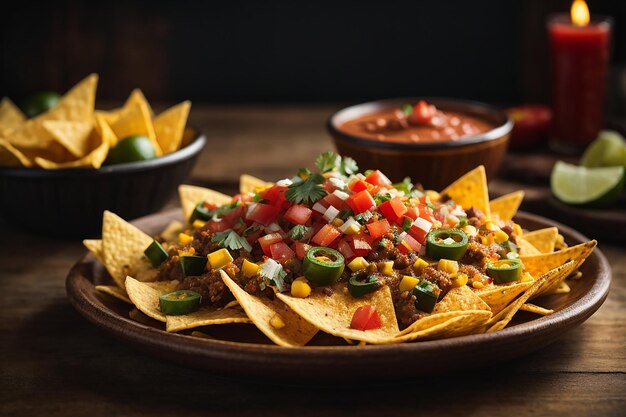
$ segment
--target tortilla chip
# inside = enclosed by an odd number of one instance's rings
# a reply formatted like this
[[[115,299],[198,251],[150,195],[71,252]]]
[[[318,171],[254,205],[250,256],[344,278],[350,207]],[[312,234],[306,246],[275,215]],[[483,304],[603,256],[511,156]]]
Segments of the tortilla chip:
[[[140,106],[144,108],[146,113],[148,113],[152,119],[153,111],[149,103],[141,90],[137,88],[132,91],[122,107],[107,111],[96,111],[95,114],[101,117],[110,125],[114,123],[119,117],[133,107]]]
[[[83,245],[95,256],[98,261],[104,265],[103,250],[102,244],[102,240],[98,239],[83,239]]]
[[[265,181],[256,177],[246,174],[242,174],[240,177],[240,181],[239,188],[241,194],[245,194],[253,192],[258,189],[262,189],[267,187],[273,185],[273,183]]]
[[[501,311],[490,319],[487,324],[488,328],[487,332],[490,332],[503,329],[507,325],[523,304],[532,297],[535,293],[539,293],[543,288],[552,286],[556,282],[560,281],[574,270],[576,265],[576,261],[570,261],[565,264],[551,270],[542,275],[534,281],[532,286],[527,289],[522,295]]]
[[[77,158],[83,157],[89,153],[90,149],[90,134],[93,128],[93,123],[91,121],[75,121],[53,120],[47,120],[43,122],[43,127],[51,134],[53,138],[68,150],[71,154]]]
[[[541,296],[546,295],[565,294],[568,293],[572,290],[571,289],[567,283],[563,281],[556,283],[550,287],[543,289],[540,293],[536,294],[534,298]],[[566,278],[565,276],[564,279]]]
[[[112,296],[117,299],[125,302],[129,304],[133,304],[132,303],[125,290],[120,288],[116,285],[96,285],[96,290],[107,294]]]
[[[262,332],[271,340],[278,345],[288,347],[303,346],[317,333],[318,328],[309,323],[293,311],[279,299],[271,300],[270,299],[249,294],[230,278],[224,271],[220,271],[224,282],[231,291],[247,315],[257,328]],[[278,314],[285,324],[283,328],[276,328],[269,323]]]
[[[549,253],[524,256],[519,256],[524,265],[524,270],[530,273],[533,277],[537,277],[559,266],[564,264],[570,260],[576,260],[576,270],[591,253],[598,243],[594,240],[567,248],[562,250]]]
[[[0,166],[9,166],[18,167],[22,166],[27,167],[31,167],[33,164],[32,160],[21,151],[15,147],[10,143],[4,139],[0,137]]]
[[[491,311],[489,305],[478,296],[475,292],[465,285],[451,289],[440,301],[436,303],[433,313],[434,314],[452,311],[481,310]]]
[[[149,138],[153,145],[157,156],[162,156],[163,154],[162,150],[156,139],[156,136],[150,115],[146,107],[138,104],[126,109],[124,109],[117,119],[111,124],[111,128],[115,134],[119,141],[131,135],[142,135]]]
[[[210,189],[206,188],[183,184],[178,187],[179,195],[185,221],[189,219],[196,205],[203,201],[220,206],[226,204],[230,204],[232,201],[232,197]]]
[[[335,336],[374,344],[381,343],[395,336],[399,330],[389,287],[385,286],[376,291],[361,297],[355,298],[350,295],[344,282],[332,286],[332,295],[327,295],[320,289],[314,289],[307,298],[299,298],[286,294],[277,294],[277,297],[312,325],[327,333]],[[381,321],[381,328],[364,331],[350,328],[352,318],[356,310],[363,305],[371,305],[376,309]]]
[[[238,308],[226,308],[222,309],[212,308],[201,308],[200,310],[186,315],[170,315],[166,316],[166,331],[171,332],[175,332],[187,329],[210,325],[237,323],[251,323],[251,320],[246,316],[245,312]]]
[[[95,96],[98,78],[97,74],[91,74],[75,86],[63,96],[55,106],[48,111],[34,118],[28,120],[15,129],[12,130],[6,134],[7,141],[18,147],[31,148],[49,148],[54,137],[45,129],[43,124],[45,121],[54,120],[77,121],[82,122],[91,120],[94,110]]]
[[[519,253],[520,256],[537,255],[543,253],[540,251],[523,237],[516,237],[515,242],[518,247]]]
[[[105,211],[103,216],[102,239],[104,264],[112,278],[120,288],[125,288],[124,282],[127,275],[132,274],[136,276],[141,272],[149,271],[156,271],[149,263],[144,254],[144,250],[152,243],[153,239],[149,236],[137,228],[110,211]]]
[[[164,111],[154,118],[153,122],[156,138],[164,154],[168,154],[180,149],[184,131],[191,105],[191,101],[185,101]]]
[[[0,102],[0,134],[5,131],[16,128],[26,121],[26,117],[23,113],[8,97],[4,97]]]
[[[148,316],[162,322],[166,322],[166,315],[161,312],[159,306],[159,296],[172,291],[168,291],[168,288],[160,287],[154,287],[128,276],[125,279],[125,288],[129,298],[134,305],[142,312]]]
[[[181,222],[177,220],[172,220],[166,227],[163,231],[159,234],[162,239],[166,242],[178,241],[178,237],[179,233],[183,231],[184,226]]]
[[[541,315],[546,315],[553,314],[554,310],[545,308],[529,303],[524,303],[520,308],[521,311],[525,311],[530,312]]]
[[[398,343],[419,340],[434,339],[438,339],[461,336],[473,333],[482,332],[485,325],[491,316],[491,312],[484,310],[469,310],[456,314],[461,312],[454,312],[442,313],[428,317],[438,316],[436,320],[431,320],[428,324],[424,323],[414,331],[403,334],[386,342],[390,343]],[[450,314],[455,313],[455,315]]]
[[[536,248],[542,253],[549,253],[554,251],[557,240],[559,235],[557,227],[548,227],[550,228],[539,229],[528,233],[524,233],[523,238],[525,240]]]
[[[517,282],[509,284],[490,284],[478,290],[473,290],[478,297],[482,299],[485,303],[489,305],[493,314],[497,314],[499,312],[512,302],[516,297],[530,287],[534,281],[525,281],[523,282]]]
[[[467,314],[465,313],[467,312],[459,310],[454,311],[442,312],[434,314],[430,314],[419,319],[403,330],[398,333],[396,337],[411,333],[419,332],[426,329],[430,328],[445,322],[453,318]]]
[[[441,193],[449,196],[452,200],[466,209],[473,207],[477,208],[485,214],[487,218],[491,217],[487,184],[486,175],[484,166],[481,165],[461,177],[444,189]]]
[[[502,221],[510,221],[516,214],[524,198],[524,191],[517,191],[502,196],[490,201],[489,204],[491,215],[497,215]]]

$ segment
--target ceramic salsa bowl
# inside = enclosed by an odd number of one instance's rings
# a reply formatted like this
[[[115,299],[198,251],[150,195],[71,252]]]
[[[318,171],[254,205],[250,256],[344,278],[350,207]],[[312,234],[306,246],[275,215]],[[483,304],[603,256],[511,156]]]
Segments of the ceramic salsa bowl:
[[[354,158],[362,169],[377,168],[384,172],[394,181],[401,181],[406,175],[419,182],[427,189],[441,190],[465,173],[481,164],[485,166],[488,177],[493,176],[497,171],[506,150],[513,123],[503,111],[483,103],[457,99],[409,97],[374,101],[347,107],[333,114],[327,122],[327,130],[333,138],[339,153]],[[490,130],[454,141],[428,142],[423,143],[407,142],[381,141],[347,133],[340,128],[343,123],[376,112],[400,107],[407,103],[414,104],[421,100],[425,100],[444,112],[449,111],[478,118],[494,127]]]
[[[0,168],[0,215],[5,223],[38,234],[60,236],[86,237],[100,235],[103,210],[110,210],[124,218],[132,219],[157,211],[173,196],[179,184],[185,181],[206,142],[205,136],[195,129],[188,129],[185,134],[188,139],[187,144],[177,151],[151,160],[104,166],[99,169],[82,169],[78,168],[51,170],[35,168]]]

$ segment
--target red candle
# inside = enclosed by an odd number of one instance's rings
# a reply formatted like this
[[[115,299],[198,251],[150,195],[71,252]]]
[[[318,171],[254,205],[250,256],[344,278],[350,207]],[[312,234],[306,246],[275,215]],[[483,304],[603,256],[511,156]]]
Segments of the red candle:
[[[548,29],[550,42],[552,70],[552,94],[554,117],[551,144],[555,149],[563,151],[579,151],[596,138],[603,124],[605,91],[607,69],[610,53],[611,19],[594,17],[590,22],[586,5],[582,1],[583,13],[579,14],[575,7],[580,6],[581,0],[576,0],[572,6],[572,19],[565,15],[555,15],[548,20]]]

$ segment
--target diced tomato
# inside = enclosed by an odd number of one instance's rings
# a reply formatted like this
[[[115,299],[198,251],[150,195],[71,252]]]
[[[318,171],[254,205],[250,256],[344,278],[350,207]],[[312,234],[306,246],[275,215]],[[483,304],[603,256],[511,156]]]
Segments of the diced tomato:
[[[286,201],[285,193],[288,187],[275,185],[265,191],[262,195],[263,199],[268,200],[269,204],[273,205],[281,208]]]
[[[431,121],[436,112],[436,108],[422,100],[421,100],[414,106],[413,113],[409,117],[409,121],[413,124],[423,125],[426,124],[430,124]]]
[[[430,208],[425,204],[420,204],[418,205],[419,213],[419,217],[420,217],[432,223],[435,219],[432,214],[432,212]]]
[[[405,217],[408,217],[414,220],[417,218],[419,213],[416,207],[409,207],[406,213],[405,212]]]
[[[389,232],[390,228],[390,225],[386,218],[381,220],[370,223],[367,223],[366,226],[369,232],[371,238],[375,240]]]
[[[295,224],[299,224],[303,225],[309,220],[312,214],[312,210],[305,206],[297,204],[289,207],[283,216],[285,220],[291,223]]]
[[[408,210],[406,206],[399,197],[395,197],[391,199],[382,203],[378,206],[378,210],[382,213],[385,218],[394,223],[404,215]]]
[[[276,233],[271,233],[259,238],[258,241],[263,251],[266,256],[271,256],[271,252],[270,247],[274,244],[282,241],[283,239],[279,233],[275,232]]]
[[[373,185],[380,186],[388,186],[392,184],[390,180],[380,171],[379,170],[375,170],[366,177],[365,181]]]
[[[233,196],[233,202],[237,202],[238,201],[242,203],[248,203],[252,201],[253,196],[250,194],[235,194],[237,195]]]
[[[351,208],[354,213],[357,214],[364,212],[376,206],[375,202],[370,193],[366,190],[364,190],[350,196],[346,201]]]
[[[349,261],[356,257],[351,247],[346,241],[342,239],[338,242],[337,248],[339,251],[344,257],[346,261]]]
[[[360,256],[365,257],[368,255],[371,250],[372,241],[370,237],[364,234],[359,234],[346,237],[346,241],[350,246],[356,258]]]
[[[249,209],[245,219],[257,222],[262,224],[266,226],[275,221],[277,218],[280,211],[280,208],[268,204],[258,203],[252,207],[252,210]]]
[[[238,219],[242,218],[245,211],[245,207],[242,203],[240,205],[232,209],[226,214],[222,217],[223,220],[228,223],[231,227],[235,225],[237,223]]]
[[[334,194],[330,194],[328,195],[322,199],[324,203],[322,203],[326,206],[332,206],[338,209],[339,210],[343,210],[347,206],[346,202]]]
[[[408,231],[408,235],[412,236],[419,244],[424,245],[426,244],[426,237],[430,229],[429,230],[425,230],[422,228],[418,227],[418,225],[414,223],[414,225],[413,223]]]
[[[271,257],[275,260],[281,263],[284,263],[294,258],[295,254],[293,250],[285,243],[281,241],[271,245],[270,248]]]
[[[208,222],[208,230],[212,232],[212,233],[221,232],[230,228],[231,228],[231,225],[227,222],[223,220],[212,220]]]
[[[258,230],[252,233],[246,237],[246,239],[251,245],[257,242],[263,231],[261,227],[257,224],[254,225],[258,227]]]
[[[331,246],[333,242],[340,237],[342,233],[335,227],[330,224],[326,224],[315,234],[311,240],[313,242],[319,246],[327,246],[325,247]]]
[[[363,331],[377,329],[381,327],[381,321],[379,316],[374,306],[369,305],[365,305],[358,308],[355,312],[353,316],[351,321],[350,328]]]
[[[302,242],[296,241],[293,245],[293,250],[294,248],[297,258],[300,260],[304,259],[305,256],[309,249],[311,249],[311,245]]]
[[[210,210],[214,210],[218,208],[218,206],[216,205],[205,201],[203,204],[204,207]]]
[[[368,189],[368,184],[362,180],[357,178],[350,182],[349,187],[354,193],[357,193]]]

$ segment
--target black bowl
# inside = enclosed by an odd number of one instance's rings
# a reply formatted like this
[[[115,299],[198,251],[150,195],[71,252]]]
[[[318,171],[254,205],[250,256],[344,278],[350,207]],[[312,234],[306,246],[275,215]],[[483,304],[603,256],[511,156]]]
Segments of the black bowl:
[[[48,170],[36,168],[0,168],[0,214],[8,224],[37,234],[84,237],[100,234],[103,210],[109,210],[127,219],[133,219],[159,210],[174,194],[178,185],[186,180],[206,142],[206,137],[196,130],[194,137],[186,146],[175,152],[152,160],[105,166],[99,169],[70,169]]]

